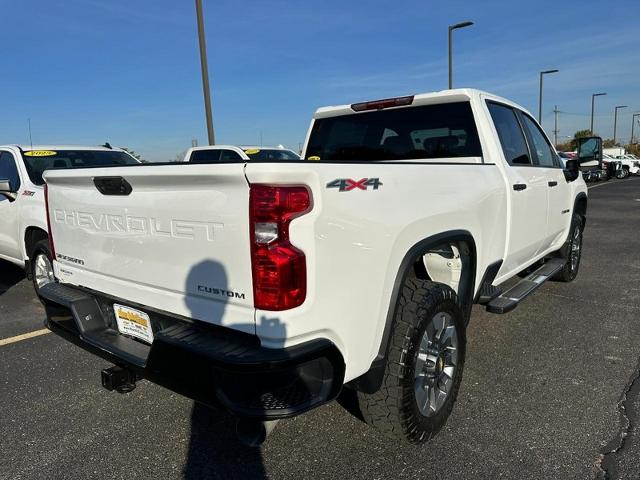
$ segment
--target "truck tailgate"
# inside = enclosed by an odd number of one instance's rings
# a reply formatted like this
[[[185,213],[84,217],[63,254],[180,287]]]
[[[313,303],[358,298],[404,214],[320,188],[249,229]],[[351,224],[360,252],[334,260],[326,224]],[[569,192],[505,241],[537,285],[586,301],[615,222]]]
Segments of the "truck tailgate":
[[[249,190],[242,164],[194,165],[177,164],[110,168],[50,171],[46,173],[49,215],[56,257],[55,270],[60,281],[93,289],[130,302],[188,317],[255,333],[248,214]],[[125,181],[132,190],[127,195],[117,190]]]

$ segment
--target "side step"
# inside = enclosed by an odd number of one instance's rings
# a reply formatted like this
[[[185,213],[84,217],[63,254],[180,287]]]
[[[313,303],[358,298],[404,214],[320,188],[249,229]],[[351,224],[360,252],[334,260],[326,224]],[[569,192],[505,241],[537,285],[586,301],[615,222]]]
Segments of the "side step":
[[[478,299],[477,303],[482,305],[486,305],[494,299],[503,293],[503,289],[501,287],[492,285],[489,283],[484,283],[480,290]]]
[[[518,306],[523,300],[537,289],[546,281],[563,268],[566,260],[558,258],[554,258],[549,260],[539,268],[525,278],[521,280],[515,285],[507,291],[491,300],[487,305],[486,310],[492,313],[501,314],[510,312]]]

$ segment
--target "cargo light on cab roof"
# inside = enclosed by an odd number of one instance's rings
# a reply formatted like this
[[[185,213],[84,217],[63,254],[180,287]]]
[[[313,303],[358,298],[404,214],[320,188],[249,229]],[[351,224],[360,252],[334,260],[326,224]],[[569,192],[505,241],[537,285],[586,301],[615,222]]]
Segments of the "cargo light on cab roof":
[[[407,96],[384,99],[366,102],[352,104],[351,109],[357,112],[365,111],[370,110],[379,110],[393,107],[410,105],[413,103],[414,97],[412,94],[411,96]]]

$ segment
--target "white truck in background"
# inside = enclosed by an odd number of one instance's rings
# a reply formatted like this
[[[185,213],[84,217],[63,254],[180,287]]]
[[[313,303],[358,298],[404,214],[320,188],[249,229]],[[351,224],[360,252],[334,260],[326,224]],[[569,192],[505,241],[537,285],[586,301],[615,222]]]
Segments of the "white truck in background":
[[[460,89],[317,109],[309,129],[302,162],[240,161],[220,164],[152,165],[48,171],[46,175],[50,237],[57,283],[46,284],[38,291],[47,311],[47,326],[61,336],[116,364],[101,373],[104,387],[129,392],[142,377],[207,404],[224,406],[240,418],[239,431],[263,440],[266,421],[295,416],[334,399],[343,388],[356,394],[365,421],[389,435],[416,444],[430,439],[445,423],[456,399],[465,360],[466,330],[473,304],[481,304],[494,313],[508,313],[551,277],[570,282],[578,274],[587,209],[587,190],[575,159],[562,166],[554,149],[533,116],[511,101],[478,90]],[[525,270],[530,272],[509,289],[500,286]]]
[[[300,156],[291,150],[287,149],[282,146],[274,147],[218,145],[191,147],[184,155],[183,162],[204,164],[211,163],[223,163],[239,161],[293,161],[300,160]]]
[[[46,169],[61,169],[96,166],[136,164],[140,162],[125,151],[105,144],[104,146],[42,145],[33,146],[19,145],[0,145],[0,259],[6,260],[26,269],[27,275],[33,280],[36,290],[44,284],[53,280],[52,258],[49,250],[48,241],[43,174]]]

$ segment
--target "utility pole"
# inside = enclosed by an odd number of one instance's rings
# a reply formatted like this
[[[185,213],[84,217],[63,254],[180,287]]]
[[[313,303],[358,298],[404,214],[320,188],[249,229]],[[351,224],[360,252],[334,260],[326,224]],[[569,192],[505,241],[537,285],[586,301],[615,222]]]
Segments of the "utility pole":
[[[542,126],[542,106],[543,86],[543,76],[546,74],[550,74],[559,72],[559,70],[558,69],[555,69],[551,70],[541,71],[539,75],[539,106],[538,121]]]
[[[557,146],[558,142],[557,143],[558,132],[559,134],[558,125],[558,115],[560,112],[558,109],[557,105],[555,105],[553,110],[554,114],[554,131],[553,129],[554,137],[554,146]]]
[[[452,35],[453,30],[468,27],[473,25],[474,23],[470,21],[466,21],[448,27],[448,88],[451,89],[453,88],[453,33]]]
[[[204,29],[204,23],[202,9],[202,0],[195,0],[200,54],[201,67],[203,90],[207,126],[208,140],[210,145],[215,145],[215,137],[213,124],[210,89],[205,36]]]
[[[607,95],[607,93],[594,93],[593,95],[592,93],[591,111],[591,115],[590,132],[592,136],[594,133],[593,129],[594,127],[594,113],[595,97],[600,96]]]
[[[615,107],[614,120],[614,124],[613,137],[614,145],[616,145],[617,122],[617,118],[618,110],[622,108],[627,108],[627,106],[625,105],[620,105],[622,106],[617,106]]]

